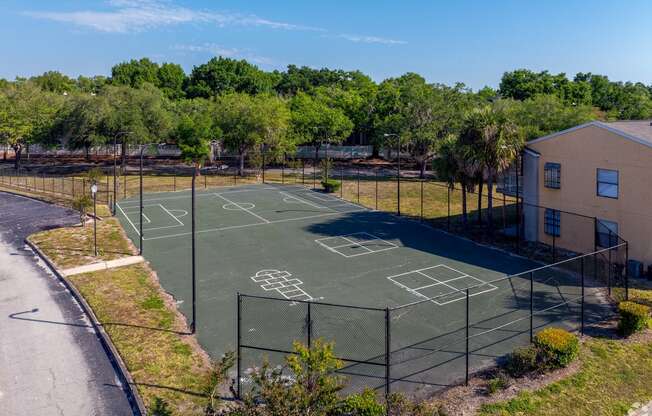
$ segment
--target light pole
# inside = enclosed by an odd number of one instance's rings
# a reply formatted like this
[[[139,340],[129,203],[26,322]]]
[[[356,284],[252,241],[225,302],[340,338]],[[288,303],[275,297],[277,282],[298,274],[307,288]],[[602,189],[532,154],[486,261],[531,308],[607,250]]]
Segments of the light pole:
[[[116,216],[117,192],[117,138],[122,135],[127,135],[132,133],[129,131],[122,131],[117,133],[114,137],[113,146],[113,208],[113,215]]]
[[[192,320],[190,326],[191,333],[194,334],[196,330],[196,237],[195,204],[195,186],[198,167],[194,167],[192,179],[191,206],[191,243],[192,283]]]
[[[400,166],[400,153],[401,149],[400,142],[400,137],[398,134],[390,133],[384,133],[384,137],[397,137],[397,212],[399,216],[401,215],[400,206],[400,177],[401,173]]]
[[[94,254],[96,258],[98,256],[97,241],[97,224],[96,201],[98,188],[97,185],[94,181],[90,188],[93,199],[93,203],[94,221],[93,220],[94,228]]]
[[[145,146],[147,145],[141,145],[140,150],[140,155],[139,178],[139,211],[140,213],[139,218],[139,255],[143,255],[143,192],[143,161]]]

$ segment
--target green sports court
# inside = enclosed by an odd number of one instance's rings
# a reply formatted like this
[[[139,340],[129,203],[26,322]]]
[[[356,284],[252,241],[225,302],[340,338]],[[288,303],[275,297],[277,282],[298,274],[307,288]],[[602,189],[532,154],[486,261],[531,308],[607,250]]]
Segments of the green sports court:
[[[587,296],[581,302],[580,262],[572,261],[565,267],[545,268],[539,263],[435,229],[425,223],[369,209],[327,194],[297,185],[256,184],[203,190],[196,195],[197,289],[197,334],[201,344],[214,358],[240,345],[243,373],[240,379],[246,384],[246,369],[259,363],[265,355],[275,362],[292,349],[292,341],[308,342],[320,338],[335,342],[335,352],[346,362],[342,373],[351,376],[352,383],[381,389],[388,383],[405,390],[434,390],[460,380],[465,374],[467,342],[471,370],[492,364],[518,345],[528,344],[531,330],[553,323],[576,329],[580,323],[582,309],[586,320],[605,315],[601,293],[586,282]],[[191,309],[191,199],[189,191],[145,194],[143,200],[143,254],[155,269],[164,288],[173,295],[190,321]],[[117,212],[131,239],[138,245],[139,202],[137,197],[120,201]],[[530,322],[530,309],[537,313]]]

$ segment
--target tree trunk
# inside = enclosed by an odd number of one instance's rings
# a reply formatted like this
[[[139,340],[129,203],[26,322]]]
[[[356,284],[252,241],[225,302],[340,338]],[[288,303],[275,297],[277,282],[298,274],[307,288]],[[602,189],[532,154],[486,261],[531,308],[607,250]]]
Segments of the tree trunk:
[[[372,147],[372,158],[377,159],[379,158],[379,147],[377,144],[373,144]]]
[[[21,145],[17,145],[13,147],[15,153],[14,168],[17,171],[20,167],[21,157],[22,151],[22,147]]]
[[[90,146],[86,145],[85,148],[85,157],[86,161],[90,161]]]
[[[240,160],[239,165],[239,171],[238,175],[242,177],[243,175],[244,177],[244,162],[245,152],[241,151],[240,150],[239,157]]]
[[[478,194],[477,215],[477,222],[478,224],[482,224],[482,198],[484,182],[482,175],[479,178]]]
[[[488,227],[491,233],[493,230],[493,211],[492,213],[493,205],[493,174],[494,173],[490,172],[487,181],[487,187],[488,207],[488,211],[487,215],[488,223]]]
[[[420,179],[424,179],[425,177],[426,166],[427,164],[426,160],[423,160],[418,162],[420,173]]]

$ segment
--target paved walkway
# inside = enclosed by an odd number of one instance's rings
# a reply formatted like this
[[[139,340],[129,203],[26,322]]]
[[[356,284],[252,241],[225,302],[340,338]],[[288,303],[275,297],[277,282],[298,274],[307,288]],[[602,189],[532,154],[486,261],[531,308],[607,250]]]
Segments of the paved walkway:
[[[114,369],[85,315],[62,284],[38,264],[32,252],[24,248],[23,240],[25,236],[44,228],[75,223],[79,217],[65,209],[21,197],[0,193],[0,416],[101,415],[132,415],[132,410]]]
[[[627,416],[652,416],[652,402],[651,402],[644,405],[636,404],[633,407],[627,414]]]

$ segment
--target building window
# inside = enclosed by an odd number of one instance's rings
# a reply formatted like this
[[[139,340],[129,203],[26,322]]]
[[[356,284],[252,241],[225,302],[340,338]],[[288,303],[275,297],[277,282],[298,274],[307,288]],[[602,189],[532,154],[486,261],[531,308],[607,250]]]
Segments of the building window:
[[[558,163],[546,163],[544,167],[544,186],[547,188],[560,189],[561,165]]]
[[[561,211],[547,208],[545,211],[544,228],[544,232],[548,235],[556,237],[560,237],[560,212]]]
[[[617,170],[597,169],[597,195],[603,197],[614,198],[618,199],[619,187],[619,176]]]
[[[600,247],[606,248],[616,246],[618,243],[618,223],[602,219],[598,219],[596,222],[596,245]]]

